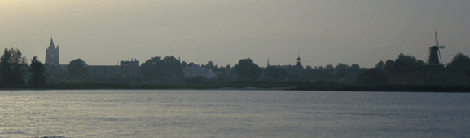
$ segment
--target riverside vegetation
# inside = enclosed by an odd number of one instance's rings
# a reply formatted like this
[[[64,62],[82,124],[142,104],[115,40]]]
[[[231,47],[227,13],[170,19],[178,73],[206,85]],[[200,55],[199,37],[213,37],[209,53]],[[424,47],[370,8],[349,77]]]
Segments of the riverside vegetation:
[[[412,56],[400,54],[396,60],[379,61],[374,68],[366,69],[360,69],[356,78],[351,81],[338,81],[338,79],[326,79],[320,77],[319,79],[310,79],[307,77],[313,69],[307,65],[307,69],[296,71],[287,71],[282,68],[271,67],[261,68],[257,65],[251,62],[241,62],[231,69],[229,65],[223,67],[219,67],[211,62],[204,66],[221,72],[219,78],[208,80],[202,77],[198,77],[186,78],[182,77],[182,68],[188,65],[185,61],[181,62],[172,56],[168,56],[161,60],[159,57],[150,59],[141,65],[142,76],[134,78],[120,79],[110,78],[109,81],[100,83],[90,81],[92,78],[87,77],[87,72],[85,60],[78,59],[71,61],[67,68],[67,73],[63,73],[64,79],[58,82],[51,83],[47,83],[48,75],[42,63],[34,56],[29,65],[19,49],[15,48],[5,49],[1,57],[0,68],[1,88],[6,89],[234,89],[267,90],[307,90],[330,91],[434,91],[457,92],[467,92],[470,84],[470,58],[462,53],[458,53],[451,62],[444,66],[432,67],[428,66],[421,60],[417,60]],[[337,64],[336,70],[349,68],[344,64]]]

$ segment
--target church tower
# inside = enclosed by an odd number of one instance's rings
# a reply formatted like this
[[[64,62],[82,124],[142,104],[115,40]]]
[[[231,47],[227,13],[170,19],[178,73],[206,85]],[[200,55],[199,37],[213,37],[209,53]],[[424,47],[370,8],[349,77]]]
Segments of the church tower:
[[[45,64],[57,64],[55,65],[59,64],[59,46],[56,47],[53,41],[52,37],[51,36],[50,45],[46,50],[46,57]]]

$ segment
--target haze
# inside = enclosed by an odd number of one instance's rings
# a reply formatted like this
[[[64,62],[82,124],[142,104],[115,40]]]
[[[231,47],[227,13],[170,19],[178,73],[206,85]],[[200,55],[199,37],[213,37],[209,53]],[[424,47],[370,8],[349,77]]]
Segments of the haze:
[[[427,61],[428,47],[435,45],[434,31],[438,31],[439,43],[448,47],[441,50],[443,63],[449,63],[453,56],[459,52],[469,56],[470,36],[470,0],[453,0],[449,1],[433,0],[297,0],[290,1],[282,0],[139,0],[132,1],[100,0],[32,0],[23,1],[9,0],[0,0],[0,47],[18,47],[29,60],[35,55],[44,63],[45,53],[52,34],[55,44],[60,46],[60,64],[68,64],[72,59],[81,58],[89,65],[115,65],[121,60],[136,58],[142,63],[154,56],[179,55],[183,61],[206,64],[210,59],[217,65],[236,64],[239,59],[250,58],[257,64],[264,67],[268,56],[272,65],[295,64],[297,55],[301,56],[303,65],[320,66],[342,63],[349,64],[358,64],[362,67],[373,67],[379,60],[396,59],[400,53],[415,56],[417,59]]]

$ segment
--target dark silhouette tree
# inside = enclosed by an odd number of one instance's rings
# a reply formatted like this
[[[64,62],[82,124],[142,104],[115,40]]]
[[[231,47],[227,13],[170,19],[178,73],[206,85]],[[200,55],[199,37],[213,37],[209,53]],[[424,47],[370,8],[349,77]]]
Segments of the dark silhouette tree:
[[[448,77],[450,77],[451,81],[455,83],[469,82],[470,74],[470,58],[467,56],[459,52],[459,53],[454,56],[451,62],[446,65],[446,71],[450,73]]]
[[[214,67],[214,65],[212,61],[208,61],[208,62],[205,66],[206,68],[213,69]]]
[[[280,80],[285,79],[288,75],[288,71],[285,69],[275,67],[271,66],[270,66],[265,69],[265,74],[267,78],[271,79]]]
[[[389,81],[387,77],[384,73],[385,72],[375,69],[369,69],[359,74],[356,81],[359,85],[370,86],[384,85],[388,84]]]
[[[30,84],[35,86],[45,84],[46,80],[45,72],[46,70],[43,65],[38,59],[37,61],[37,56],[34,56],[32,60],[30,66],[30,70],[28,70],[32,73],[30,82],[29,82]]]
[[[360,68],[361,67],[357,64],[352,64],[350,68],[351,69],[355,70],[359,70]]]
[[[336,65],[335,69],[338,70],[344,70],[349,68],[349,65],[341,63],[340,63]]]
[[[73,78],[81,78],[86,72],[86,67],[85,69],[86,64],[85,61],[84,61],[79,58],[78,59],[70,61],[69,65],[67,67],[67,71],[69,75]]]
[[[394,61],[389,59],[389,61],[388,59],[385,63],[384,70],[385,73],[391,73],[391,71],[394,67],[395,69],[395,62]]]
[[[308,70],[312,70],[312,67],[309,65],[307,65],[306,68]]]
[[[26,57],[22,56],[22,54],[18,48],[14,49],[14,48],[9,49],[5,48],[4,53],[1,57],[0,70],[0,75],[2,82],[3,85],[11,85],[9,86],[18,85],[24,85],[24,79],[23,79],[25,71],[27,67],[27,62]]]
[[[424,61],[420,60],[415,60],[417,59],[413,56],[407,55],[402,54],[404,53],[400,53],[400,54],[396,60],[394,62],[394,66],[392,69],[393,72],[399,72],[397,73],[404,72],[410,72],[418,70],[420,67],[424,66]]]
[[[249,59],[243,59],[238,61],[240,62],[236,65],[235,66],[236,72],[237,70],[237,75],[239,78],[246,79],[258,79],[260,74],[261,74],[261,69],[258,65],[254,64],[252,60],[248,58]]]
[[[185,79],[186,83],[191,83],[192,84],[197,83],[195,84],[200,83],[204,83],[204,77],[200,76],[196,76],[196,77],[187,78]]]
[[[468,56],[464,55],[463,54],[459,52],[459,53],[455,55],[450,63],[448,63],[446,67],[450,69],[465,71],[468,71],[470,68],[470,58]]]
[[[183,65],[173,56],[167,56],[162,59],[158,56],[155,56],[143,63],[141,67],[144,77],[149,78],[166,78],[172,76],[181,76],[183,75],[182,71]],[[193,64],[188,64],[186,65],[190,66]]]
[[[385,64],[382,59],[381,61],[380,59],[379,64],[378,62],[375,66],[375,69],[380,69],[381,70],[385,68]]]

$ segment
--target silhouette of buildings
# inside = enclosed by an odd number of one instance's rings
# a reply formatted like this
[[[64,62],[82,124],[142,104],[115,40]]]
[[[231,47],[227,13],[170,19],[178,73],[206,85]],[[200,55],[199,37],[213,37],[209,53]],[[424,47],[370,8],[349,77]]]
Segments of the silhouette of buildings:
[[[51,64],[58,65],[59,63],[59,46],[56,47],[54,43],[52,37],[50,41],[50,45],[46,50],[46,55],[45,64]]]
[[[140,70],[139,61],[136,59],[133,59],[129,60],[125,60],[127,61],[121,60],[119,67],[118,65],[88,65],[87,68],[90,76],[96,78],[132,78],[139,77],[141,74]]]
[[[277,74],[285,75],[284,77],[275,79],[284,80],[308,80],[313,81],[317,80],[334,81],[345,81],[354,80],[361,71],[358,65],[354,64],[350,67],[339,69],[335,69],[330,63],[325,66],[317,66],[314,68],[305,69],[302,64],[300,54],[296,59],[296,64],[280,65],[271,65],[268,56],[267,61],[267,67],[276,68],[279,72]],[[258,67],[258,65],[254,64],[252,59],[249,58],[240,60],[231,70],[229,66],[226,68],[221,68],[210,66],[204,66],[192,63],[185,65],[181,65],[182,68],[180,73],[184,75],[175,79],[177,80],[187,78],[202,77],[206,80],[215,80],[220,79],[235,80],[241,78],[249,78],[256,79],[260,78],[265,79],[273,78],[272,72],[269,77],[264,73],[264,69]],[[85,65],[86,70],[85,78],[87,78],[87,82],[91,82],[104,83],[108,82],[113,83],[121,83],[125,81],[144,79],[148,79],[143,76],[144,71],[137,59],[133,58],[129,60],[121,60],[119,65]],[[56,47],[51,37],[50,45],[46,50],[46,60],[45,65],[48,83],[59,83],[64,80],[69,81],[67,69],[68,64],[59,64],[59,46]],[[181,64],[181,59],[178,57],[177,63]],[[164,76],[169,77],[168,72]],[[157,80],[162,78],[153,78]],[[176,78],[174,74],[172,78]],[[158,60],[161,58],[157,56]]]
[[[125,61],[123,60],[120,61],[121,66],[139,66],[139,61],[135,59],[131,59],[130,61],[128,60]]]
[[[184,77],[187,78],[198,77],[202,77],[206,79],[212,79],[218,76],[217,75],[217,74],[212,71],[214,70],[205,67],[201,67],[200,65],[192,63],[191,63],[187,65],[183,68]]]

